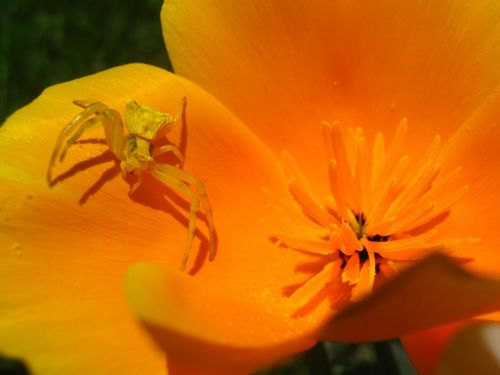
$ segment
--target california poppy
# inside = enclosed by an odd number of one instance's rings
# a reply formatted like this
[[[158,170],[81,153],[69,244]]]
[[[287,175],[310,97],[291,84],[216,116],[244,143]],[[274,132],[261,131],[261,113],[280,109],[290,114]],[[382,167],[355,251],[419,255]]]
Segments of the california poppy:
[[[284,237],[317,241],[323,229],[290,188],[290,168],[300,170],[314,197],[331,196],[321,125],[323,121],[337,121],[345,129],[363,127],[363,137],[373,143],[379,130],[389,140],[402,118],[408,118],[409,139],[403,152],[415,161],[437,131],[447,143],[436,162],[443,177],[461,165],[460,181],[438,193],[455,193],[467,184],[470,190],[442,212],[446,217],[434,226],[440,250],[451,239],[481,238],[481,242],[464,240],[451,253],[473,272],[498,276],[496,192],[499,184],[495,172],[498,162],[495,91],[500,75],[495,66],[499,52],[492,47],[499,38],[493,31],[499,9],[493,2],[470,5],[447,2],[440,4],[389,1],[382,4],[314,2],[242,2],[222,5],[218,2],[168,1],[161,12],[165,37],[177,76],[147,65],[127,65],[49,88],[38,99],[9,118],[1,130],[2,244],[3,303],[0,330],[0,351],[27,358],[35,373],[92,373],[97,362],[102,373],[162,373],[165,369],[163,352],[145,339],[144,326],[169,357],[169,372],[244,373],[310,347],[317,339],[373,340],[404,335],[500,308],[499,283],[470,276],[442,257],[432,257],[336,316],[337,311],[350,303],[356,283],[341,275],[352,258],[359,262],[357,278],[369,275],[368,290],[382,278],[383,261],[374,261],[376,251],[357,247],[350,255],[335,248],[327,254],[310,254]],[[73,99],[97,99],[122,113],[127,97],[167,113],[173,114],[183,97],[187,98],[185,127],[179,126],[168,140],[174,144],[184,143],[185,170],[206,183],[218,238],[215,261],[206,262],[208,229],[200,222],[188,273],[177,271],[184,246],[187,202],[150,178],[131,196],[112,155],[100,142],[88,141],[71,147],[64,164],[58,166],[52,190],[45,183],[45,171],[58,131],[79,112],[71,103]],[[126,273],[125,288],[132,315],[122,297],[120,280],[130,264],[141,260]],[[318,290],[304,290],[325,268],[329,276],[320,280]],[[364,233],[361,228],[355,239],[389,235],[388,244],[393,233]],[[353,229],[345,214],[330,214],[320,205],[323,211]],[[283,149],[296,160],[290,164],[280,160]],[[360,211],[353,218],[363,227]]]

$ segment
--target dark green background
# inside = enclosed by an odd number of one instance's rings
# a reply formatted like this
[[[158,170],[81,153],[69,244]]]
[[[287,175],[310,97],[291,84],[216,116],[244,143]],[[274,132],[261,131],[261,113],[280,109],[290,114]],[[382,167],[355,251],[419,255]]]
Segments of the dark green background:
[[[163,43],[159,16],[162,0],[131,0],[74,1],[64,0],[26,1],[4,0],[0,7],[0,123],[15,110],[27,104],[39,95],[45,87],[86,75],[111,67],[132,62],[143,62],[169,69],[170,65]],[[310,375],[401,374],[410,375],[415,373],[398,341],[353,345],[328,343],[316,345],[312,350],[290,361],[288,365],[258,373],[278,375]],[[0,375],[29,374],[29,369],[11,359],[0,359]],[[95,373],[99,375],[98,362]]]
[[[45,87],[99,71],[107,68],[132,62],[144,62],[165,68],[170,67],[162,39],[159,17],[162,0],[121,1],[117,0],[88,1],[50,0],[41,1],[25,0],[2,0],[0,7],[0,122],[16,109],[28,103],[40,94]]]

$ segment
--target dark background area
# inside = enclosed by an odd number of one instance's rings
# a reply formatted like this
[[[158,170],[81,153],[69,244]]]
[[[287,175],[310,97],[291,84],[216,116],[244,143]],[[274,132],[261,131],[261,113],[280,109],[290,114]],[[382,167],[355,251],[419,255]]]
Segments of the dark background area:
[[[171,69],[162,38],[159,16],[162,0],[101,0],[76,1],[64,0],[4,0],[0,8],[0,123],[15,110],[27,104],[39,95],[45,87],[86,75],[111,67],[133,62],[142,62]],[[411,375],[415,373],[398,340],[385,342],[354,345],[333,343],[318,344],[312,349],[281,367],[260,372],[259,375],[323,375],[400,374]],[[0,356],[0,375],[28,375],[29,370],[20,359],[5,358]],[[95,373],[99,375],[98,362]]]
[[[169,69],[170,65],[164,46],[159,18],[162,0],[123,1],[117,0],[72,0],[3,0],[0,9],[0,123],[15,110],[27,104],[40,94],[45,87],[86,75],[111,67],[132,62],[143,62]]]

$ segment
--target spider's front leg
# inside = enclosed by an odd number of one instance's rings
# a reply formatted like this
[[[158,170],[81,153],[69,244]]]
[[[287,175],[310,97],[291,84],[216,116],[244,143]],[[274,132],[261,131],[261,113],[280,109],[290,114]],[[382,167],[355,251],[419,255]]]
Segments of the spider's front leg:
[[[61,131],[58,137],[52,154],[50,159],[46,177],[48,183],[50,184],[52,180],[51,174],[53,166],[54,166],[62,145],[66,138],[76,129],[80,130],[82,128],[88,127],[88,122],[91,121],[91,125],[93,125],[97,122],[91,120],[92,116],[108,108],[103,103],[96,101],[86,101],[84,102],[74,101],[74,104],[81,106],[85,109],[66,125]]]
[[[188,197],[191,201],[187,239],[183,259],[181,265],[181,271],[186,268],[195,233],[197,220],[197,216],[200,206],[200,201],[204,211],[209,231],[209,260],[213,260],[215,256],[215,229],[213,219],[213,215],[206,191],[205,185],[197,178],[185,171],[170,165],[164,164],[156,164],[151,171],[154,177],[167,186]],[[190,186],[194,186],[196,191],[193,191]]]
[[[107,144],[116,157],[121,160],[123,158],[124,136],[122,121],[119,113],[98,101],[92,100],[75,100],[73,103],[85,109],[62,129],[58,137],[57,141],[50,159],[46,177],[49,184],[52,182],[52,169],[58,157],[61,163],[64,159],[66,154],[70,146],[74,143],[88,130],[102,122],[104,128]],[[61,148],[64,142],[66,143],[61,152]]]

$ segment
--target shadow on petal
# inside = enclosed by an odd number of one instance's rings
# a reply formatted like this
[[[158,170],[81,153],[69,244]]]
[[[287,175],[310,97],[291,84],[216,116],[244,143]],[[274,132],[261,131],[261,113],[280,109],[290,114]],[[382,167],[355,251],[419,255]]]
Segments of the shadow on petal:
[[[270,306],[265,308],[257,303],[247,300],[237,299],[221,291],[210,288],[183,273],[147,263],[138,263],[130,266],[125,279],[125,292],[132,310],[147,331],[158,345],[168,353],[170,359],[194,366],[198,365],[223,371],[245,371],[249,372],[263,366],[275,363],[293,354],[303,351],[314,344],[307,330],[294,329],[287,323],[286,312]]]
[[[365,299],[348,307],[337,315],[318,332],[320,339],[352,342],[373,341],[389,339],[421,330],[464,319],[500,309],[500,280],[484,279],[466,272],[450,259],[437,253],[429,257],[387,283]]]
[[[492,375],[500,373],[500,324],[476,324],[461,331],[454,337],[446,348],[442,356],[436,373],[439,375],[464,375],[474,373],[488,375]]]

